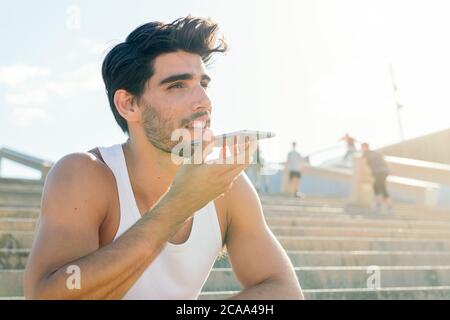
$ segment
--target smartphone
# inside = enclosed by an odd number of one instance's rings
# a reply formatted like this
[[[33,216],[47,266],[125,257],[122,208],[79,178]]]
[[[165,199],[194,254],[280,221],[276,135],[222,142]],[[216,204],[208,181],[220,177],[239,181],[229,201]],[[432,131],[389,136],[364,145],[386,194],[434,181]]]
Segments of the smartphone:
[[[237,138],[242,137],[256,138],[257,140],[261,140],[270,138],[275,137],[275,133],[267,131],[247,130],[238,131],[216,135],[214,138],[214,147],[221,148],[225,143],[228,147],[234,144],[234,139]],[[180,150],[176,149],[174,153],[181,157],[188,158],[192,156],[194,151],[194,148],[200,144],[202,140],[194,140],[190,142],[191,146],[190,154],[183,154],[184,149],[182,147]],[[240,139],[246,139],[242,138]]]
[[[222,147],[225,142],[228,146],[234,144],[234,137],[245,137],[256,138],[257,140],[261,140],[270,138],[275,137],[275,133],[267,131],[249,130],[242,130],[238,131],[227,133],[216,135],[214,138],[214,147]],[[201,140],[195,140],[191,142],[192,145],[196,145],[200,144]]]

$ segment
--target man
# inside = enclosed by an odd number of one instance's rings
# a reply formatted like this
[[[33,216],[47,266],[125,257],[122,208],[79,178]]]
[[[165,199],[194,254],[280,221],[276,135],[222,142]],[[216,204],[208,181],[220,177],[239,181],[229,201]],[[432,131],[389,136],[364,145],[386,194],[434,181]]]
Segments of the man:
[[[289,174],[289,193],[295,197],[304,198],[304,196],[300,191],[299,193],[300,186],[301,174],[300,167],[302,163],[303,159],[301,155],[296,151],[296,142],[292,142],[292,150],[288,153],[287,162],[287,166]]]
[[[345,163],[356,151],[356,146],[355,144],[356,140],[347,133],[345,133],[345,135],[338,141],[345,141],[347,149],[343,159]]]
[[[388,213],[392,213],[392,203],[387,190],[386,185],[386,179],[389,174],[389,169],[387,164],[382,154],[378,152],[371,150],[368,143],[361,143],[361,151],[367,163],[371,170],[374,181],[373,188],[375,195],[376,203],[375,210],[376,214],[380,212],[383,199],[387,207]]]
[[[212,105],[206,92],[210,79],[205,70],[205,65],[213,53],[226,51],[226,43],[216,41],[217,25],[206,19],[185,17],[168,24],[153,22],[139,27],[108,53],[103,63],[102,72],[111,109],[118,124],[129,137],[126,143],[92,149],[88,152],[70,154],[59,160],[48,175],[43,192],[41,214],[36,237],[27,265],[24,282],[26,299],[196,299],[212,267],[217,254],[226,246],[232,268],[244,289],[233,298],[242,299],[296,299],[303,297],[293,268],[286,254],[265,223],[260,201],[246,176],[241,173],[248,164],[204,164],[183,165],[173,162],[171,152],[176,143],[170,136],[175,129],[182,128],[191,132],[196,128],[205,133],[209,130]],[[244,150],[250,152],[251,144],[246,144]]]

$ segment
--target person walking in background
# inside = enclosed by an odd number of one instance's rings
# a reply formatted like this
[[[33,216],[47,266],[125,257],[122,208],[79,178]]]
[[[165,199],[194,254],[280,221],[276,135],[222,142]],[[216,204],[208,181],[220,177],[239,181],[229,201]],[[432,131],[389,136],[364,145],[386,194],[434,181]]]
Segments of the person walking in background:
[[[292,150],[288,153],[287,160],[287,166],[289,173],[289,193],[295,197],[304,198],[304,194],[299,192],[300,188],[301,172],[300,167],[302,163],[303,159],[301,155],[296,150],[296,142],[292,142]]]
[[[350,158],[351,160],[351,156],[356,152],[356,148],[355,143],[357,140],[352,137],[347,133],[345,133],[345,134],[341,139],[340,137],[339,141],[345,141],[347,148],[347,150],[344,156],[344,161],[346,161]]]
[[[382,154],[378,152],[371,150],[368,143],[365,142],[361,144],[361,150],[362,154],[371,170],[371,172],[375,180],[373,186],[376,202],[375,212],[378,213],[380,212],[383,198],[385,203],[387,207],[388,213],[393,213],[392,203],[386,187],[386,179],[389,174],[389,169],[387,164]]]

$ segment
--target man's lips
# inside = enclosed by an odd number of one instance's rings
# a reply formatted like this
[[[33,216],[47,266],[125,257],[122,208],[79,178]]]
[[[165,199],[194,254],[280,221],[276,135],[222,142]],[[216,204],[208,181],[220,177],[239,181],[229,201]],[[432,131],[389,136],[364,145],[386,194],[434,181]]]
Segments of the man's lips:
[[[187,125],[186,124],[185,128],[192,129],[202,129],[209,128],[210,126],[210,118],[207,116],[202,117],[198,118]]]

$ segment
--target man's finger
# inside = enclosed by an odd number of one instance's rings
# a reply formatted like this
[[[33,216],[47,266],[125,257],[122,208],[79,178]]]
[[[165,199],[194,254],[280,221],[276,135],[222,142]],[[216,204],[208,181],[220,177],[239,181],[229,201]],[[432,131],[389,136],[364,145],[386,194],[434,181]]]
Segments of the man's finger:
[[[243,149],[238,155],[237,159],[237,163],[244,164],[250,164],[252,161],[252,157],[258,146],[258,141],[255,139],[250,139],[245,145]]]

